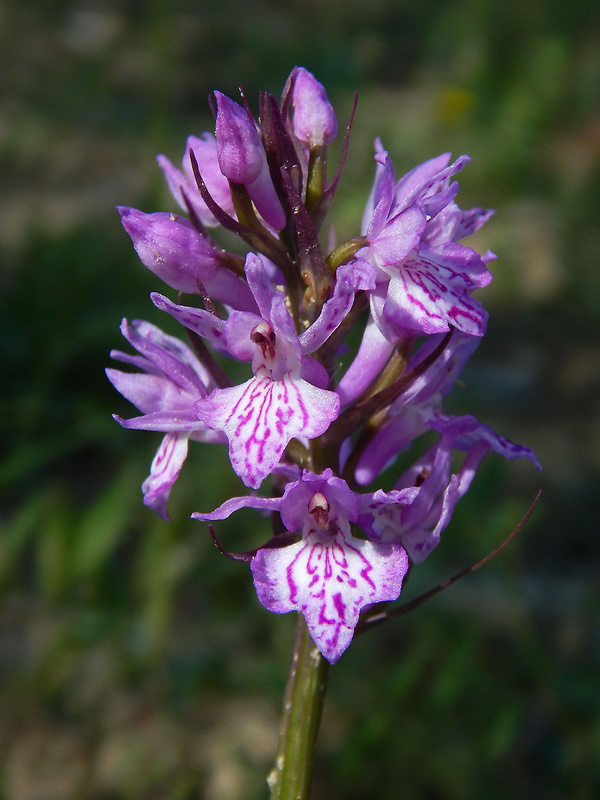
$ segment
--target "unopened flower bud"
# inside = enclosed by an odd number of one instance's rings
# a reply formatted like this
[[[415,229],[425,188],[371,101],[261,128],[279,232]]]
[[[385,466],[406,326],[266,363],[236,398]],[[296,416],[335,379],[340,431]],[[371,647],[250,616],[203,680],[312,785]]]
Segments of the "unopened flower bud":
[[[210,282],[218,268],[216,257],[216,249],[208,239],[197,232],[188,220],[176,214],[161,212],[147,214],[133,208],[118,207],[123,226],[131,238],[134,246],[143,264],[172,288],[188,293],[198,293],[198,288],[195,276],[197,275],[204,285]]]
[[[216,90],[217,110],[216,135],[219,164],[222,174],[232,182],[245,185],[254,204],[264,220],[278,230],[285,228],[286,220],[284,212],[272,182],[267,163],[265,151],[257,128],[244,109],[240,105]]]
[[[218,258],[220,252],[207,237],[200,234],[186,218],[168,212],[145,213],[130,207],[118,207],[123,226],[130,236],[142,263],[169,286],[179,291],[195,294],[199,292],[199,280],[211,298],[244,310],[253,310],[255,305],[247,284],[221,265]]]
[[[219,165],[222,173],[230,180],[236,183],[245,184],[253,183],[259,176],[266,161],[265,152],[257,129],[243,107],[220,92],[214,91],[217,103],[216,135]]]
[[[293,132],[299,141],[309,147],[329,144],[334,140],[337,134],[337,120],[335,112],[328,98],[324,87],[316,79],[312,73],[302,67],[297,67],[294,72],[294,85],[292,95],[293,112],[292,121]]]

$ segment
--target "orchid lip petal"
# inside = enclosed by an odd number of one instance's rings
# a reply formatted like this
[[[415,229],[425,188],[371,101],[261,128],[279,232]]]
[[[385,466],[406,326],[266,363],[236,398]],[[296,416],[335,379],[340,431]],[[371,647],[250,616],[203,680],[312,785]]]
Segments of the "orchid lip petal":
[[[433,334],[449,330],[450,325],[470,335],[483,336],[487,322],[487,313],[482,307],[481,303],[468,295],[469,288],[465,283],[464,276],[453,270],[442,261],[420,255],[414,255],[404,260],[390,281],[384,309],[384,313],[390,322],[404,330],[428,334]]]
[[[224,431],[229,440],[229,452],[233,469],[242,479],[247,486],[258,488],[266,476],[271,473],[290,440],[298,435],[313,438],[322,434],[337,415],[339,408],[339,398],[335,393],[315,387],[303,380],[286,375],[281,381],[255,377],[240,386],[214,390],[208,398],[198,401],[195,407],[198,417],[209,427]]]
[[[394,600],[399,596],[408,564],[407,554],[399,543],[362,540],[351,535],[349,521],[358,522],[360,514],[391,504],[410,504],[418,494],[418,488],[412,487],[386,493],[380,492],[359,497],[329,467],[320,475],[305,469],[299,478],[288,483],[282,497],[272,498],[249,496],[229,499],[211,513],[194,513],[194,518],[206,521],[225,518],[241,508],[253,507],[266,511],[278,511],[288,532],[277,535],[257,551],[250,565],[260,603],[276,614],[296,610],[304,615],[312,638],[324,656],[332,663],[338,660],[351,641],[362,608],[373,603]],[[301,541],[295,539],[301,530]]]
[[[304,614],[311,637],[325,658],[334,664],[350,644],[362,608],[373,603],[397,599],[401,591],[403,578],[408,568],[408,559],[402,547],[396,544],[383,545],[357,539],[349,533],[345,534],[340,530],[334,535],[313,530],[298,543],[281,549],[260,549],[251,564],[255,587],[260,603],[276,614],[296,610]]]

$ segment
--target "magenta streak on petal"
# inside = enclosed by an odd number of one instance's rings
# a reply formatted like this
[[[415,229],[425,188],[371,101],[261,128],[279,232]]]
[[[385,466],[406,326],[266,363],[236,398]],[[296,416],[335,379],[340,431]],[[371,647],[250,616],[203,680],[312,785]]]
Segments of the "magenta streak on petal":
[[[448,310],[447,316],[456,321],[457,327],[464,328],[460,324],[459,319],[467,319],[479,328],[484,324],[485,314],[475,308],[468,302],[467,298],[462,298],[463,308],[455,306]]]
[[[309,418],[308,412],[302,398],[301,394],[296,386],[292,381],[292,385],[294,388],[299,409],[302,414],[302,426],[300,430],[304,429],[308,422]],[[291,403],[290,406],[291,410]],[[287,386],[286,389],[287,392]]]
[[[160,448],[156,455],[154,465],[156,468],[154,471],[153,478],[165,472],[168,467],[170,459],[175,449],[177,442],[177,434],[168,434],[164,439],[164,446]]]
[[[247,439],[245,443],[245,448],[248,458],[254,443],[258,446],[257,463],[262,463],[264,456],[264,450],[265,444],[271,434],[270,427],[265,427],[264,435],[262,439],[257,436],[258,429],[261,418],[267,416],[272,403],[272,382],[267,379],[266,384],[265,391],[261,393],[261,388],[262,380],[255,392],[251,394],[250,400],[250,404],[253,404],[254,400],[262,395],[262,399],[251,434]],[[249,422],[255,410],[251,405],[249,414],[238,427],[235,435],[239,435],[240,430]],[[251,461],[246,461],[248,468],[251,468]]]
[[[473,282],[467,274],[454,270],[446,264],[438,264],[421,256],[418,260],[408,258],[402,266],[408,271],[411,276],[415,274],[422,275],[424,272],[430,280],[438,285],[442,294],[444,293],[447,288],[446,283],[440,279],[435,277],[435,274],[443,273],[447,275],[446,282],[453,283],[457,281],[464,284],[465,288],[475,288]]]
[[[336,564],[343,569],[345,569],[348,567],[348,563],[346,559],[344,550],[343,549],[336,540],[334,540],[331,547],[332,555]]]
[[[331,555],[330,548],[325,548],[325,567],[323,576],[325,581],[327,581],[331,579],[333,571],[331,564]]]
[[[360,551],[345,540],[345,547],[354,551],[365,565],[361,571],[361,576],[371,587],[373,591],[376,591],[376,587],[375,584],[370,577],[368,573],[372,571],[373,568],[371,564],[366,560],[364,556]]]
[[[447,316],[456,321],[456,327],[463,329],[464,326],[460,325],[459,319],[463,319],[468,320],[478,326],[482,325],[482,314],[477,314],[475,310],[469,313],[464,309],[454,306],[448,311]],[[465,301],[465,307],[467,304]]]
[[[224,424],[225,430],[232,420],[236,419],[237,425],[232,434],[228,434],[230,441],[230,454],[237,473],[240,469],[235,466],[233,455],[233,444],[236,439],[242,440],[246,455],[244,462],[245,471],[253,484],[255,480],[255,472],[250,454],[252,443],[259,443],[256,434],[259,420],[269,393],[263,395],[262,388],[263,384],[270,383],[269,379],[256,379],[248,382],[242,394],[234,405],[229,415],[225,420]],[[250,424],[257,410],[255,401],[262,396],[261,406],[257,414],[250,436],[246,437],[244,429]],[[256,460],[259,464],[263,459],[265,442],[271,432],[267,429],[265,437],[259,444],[259,452]]]
[[[406,262],[403,272],[408,273],[410,281],[423,289],[423,290],[433,301],[436,295],[426,283],[426,279],[423,273],[425,272],[419,263],[415,265],[416,269],[411,269],[411,262]],[[439,293],[438,297],[444,295],[448,288],[442,281],[430,272],[426,272],[427,280],[437,289]],[[403,279],[406,283],[406,277],[404,274]]]
[[[277,418],[276,425],[276,429],[279,436],[283,435],[285,426],[287,426],[292,418],[294,412],[293,411],[289,404],[289,395],[287,386],[284,380],[278,383],[277,396],[278,403],[276,413]],[[283,392],[279,392],[281,388]]]
[[[298,587],[293,578],[293,568],[295,564],[306,549],[307,545],[299,550],[295,557],[286,568],[286,577],[290,592],[289,601],[293,604],[297,604],[297,597]],[[312,551],[307,563],[307,570],[310,575],[310,559],[312,555]],[[311,572],[316,572],[316,566]]]
[[[413,295],[407,291],[407,298],[413,306],[415,306],[423,312],[425,316],[431,319],[437,319],[442,320],[441,315],[428,310],[420,300],[419,300]]]
[[[445,266],[441,267],[429,261],[409,259],[400,267],[399,274],[391,279],[401,282],[406,300],[426,318],[432,321],[438,320],[447,326],[448,321],[454,320],[457,327],[471,333],[481,333],[485,323],[485,313],[479,309],[477,301],[471,299],[466,295],[465,277]],[[396,299],[397,289],[389,297],[392,306],[386,314],[393,322],[395,314],[394,308],[403,309],[409,315],[409,308],[400,300]],[[431,301],[433,308],[429,307],[412,292],[411,287],[419,287],[425,296]],[[443,272],[448,273],[447,284],[438,276]],[[422,321],[425,332],[432,332],[426,322]],[[439,331],[439,325],[434,329]],[[461,324],[460,319],[466,321]]]
[[[333,602],[339,617],[340,621],[345,624],[346,623],[345,616],[346,606],[343,602],[341,593],[338,593],[333,596]]]
[[[426,296],[434,303],[440,297],[432,293],[431,288],[425,284],[422,276],[417,273],[413,273],[407,270],[408,276],[404,273],[400,276],[407,298],[411,304],[418,307],[427,317],[441,319],[440,314],[426,308],[422,301],[419,300],[410,292],[409,287],[415,285],[421,288]],[[438,288],[443,292],[443,288],[438,284]],[[436,283],[435,279],[432,279],[432,283]]]
[[[329,618],[325,615],[326,609],[326,602],[323,602],[320,607],[320,611],[318,619],[318,623],[321,625],[335,625],[336,623],[335,618]],[[338,636],[336,635],[334,640],[328,640],[328,643],[333,643],[337,640]],[[320,595],[324,597],[324,592]]]
[[[314,567],[311,563],[314,557],[315,561],[317,562],[321,561],[325,549],[322,544],[312,545],[310,554],[307,563],[307,573],[312,576],[310,581],[309,588],[319,581],[318,567],[318,563],[314,563]]]
[[[256,387],[257,385],[255,381],[250,381],[247,385],[242,394],[233,407],[229,415],[225,421],[225,427],[238,412],[239,407],[248,394],[250,395],[248,402],[244,405],[244,410],[249,408],[250,410],[246,416],[238,415],[239,423],[237,428],[235,429],[234,436],[239,436],[240,431],[247,422],[251,419],[254,412],[252,404],[253,401],[256,396]]]

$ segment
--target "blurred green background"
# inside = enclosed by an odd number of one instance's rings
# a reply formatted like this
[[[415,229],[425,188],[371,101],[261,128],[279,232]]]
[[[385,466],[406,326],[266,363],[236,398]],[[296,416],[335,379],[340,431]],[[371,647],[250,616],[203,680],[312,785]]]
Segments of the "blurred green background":
[[[2,800],[243,800],[265,797],[294,625],[293,615],[275,617],[258,606],[247,568],[218,556],[202,524],[188,520],[192,510],[209,510],[243,485],[231,478],[223,448],[194,447],[171,497],[172,523],[161,522],[142,506],[140,488],[161,435],[121,430],[109,414],[133,414],[103,376],[111,348],[124,346],[117,328],[122,316],[141,317],[175,331],[147,299],[159,282],[140,265],[113,208],[119,203],[150,211],[174,208],[153,157],[161,151],[178,162],[188,134],[210,129],[206,98],[214,87],[234,96],[241,82],[252,104],[260,87],[278,94],[293,64],[305,64],[326,86],[343,126],[357,88],[359,102],[348,161],[333,216],[340,235],[355,235],[373,174],[372,140],[380,134],[399,174],[446,149],[474,157],[461,176],[460,206],[495,206],[498,215],[475,237],[474,246],[495,251],[494,282],[482,298],[491,314],[489,332],[469,366],[452,408],[474,414],[504,434],[533,448],[546,469],[539,477],[530,464],[489,458],[444,535],[444,543],[411,578],[407,600],[483,556],[511,531],[541,485],[543,501],[520,538],[493,563],[413,613],[357,639],[332,672],[315,771],[314,800],[450,800],[532,798],[581,800],[600,796],[600,651],[599,594],[600,353],[597,322],[600,305],[600,6],[593,0],[459,0],[247,2],[4,0],[0,4],[0,317],[2,352],[0,487],[0,736]],[[248,549],[264,540],[263,524],[250,511],[218,526],[223,542],[232,549]]]

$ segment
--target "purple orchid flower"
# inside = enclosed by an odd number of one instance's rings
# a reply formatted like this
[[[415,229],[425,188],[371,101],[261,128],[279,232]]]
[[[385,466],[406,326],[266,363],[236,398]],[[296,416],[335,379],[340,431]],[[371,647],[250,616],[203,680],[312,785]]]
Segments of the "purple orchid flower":
[[[318,319],[303,334],[297,335],[282,292],[275,289],[267,275],[261,258],[249,253],[246,262],[246,276],[260,313],[233,311],[225,322],[205,311],[175,305],[160,295],[153,295],[154,302],[196,333],[209,339],[214,346],[241,360],[251,361],[254,377],[239,386],[216,389],[207,397],[196,401],[195,410],[199,419],[208,427],[223,431],[229,440],[230,456],[233,468],[248,487],[257,488],[278,463],[285,448],[292,438],[312,439],[324,433],[339,412],[340,401],[337,394],[327,389],[328,377],[322,366],[308,356],[322,345],[343,320],[358,290],[372,285],[373,269],[352,264],[340,269],[333,296],[325,303]]]
[[[127,340],[140,355],[132,355],[115,350],[110,353],[112,358],[139,368],[143,372],[129,373],[108,367],[106,373],[113,386],[142,412],[142,416],[126,420],[115,414],[114,418],[125,428],[158,431],[166,434],[154,458],[149,476],[143,484],[144,503],[162,518],[168,519],[166,502],[187,455],[188,440],[222,443],[226,441],[224,435],[210,429],[197,418],[193,405],[213,387],[212,378],[191,350],[182,342],[145,321],[134,321],[131,325],[124,319],[120,329]]]
[[[462,209],[457,205],[458,174],[470,160],[465,154],[452,162],[449,152],[423,162],[396,181],[393,163],[378,138],[375,143],[375,177],[358,236],[338,244],[332,231],[326,251],[318,234],[336,194],[348,150],[353,109],[335,176],[327,180],[327,147],[337,134],[337,119],[324,88],[306,68],[293,68],[279,104],[273,95],[261,92],[256,120],[245,97],[242,105],[216,91],[216,133],[188,138],[181,171],[162,155],[157,157],[174,197],[189,219],[166,213],[147,214],[132,208],[119,208],[123,223],[144,265],[176,291],[194,295],[205,307],[186,306],[153,292],[152,302],[187,328],[195,351],[146,322],[123,323],[121,330],[137,354],[110,353],[137,371],[106,370],[111,383],[142,412],[130,420],[115,417],[123,427],[160,431],[165,435],[142,487],[146,506],[167,519],[166,501],[187,456],[188,440],[228,444],[231,466],[247,487],[257,490],[272,473],[274,497],[233,497],[211,513],[194,513],[196,520],[221,520],[244,506],[279,513],[285,529],[263,546],[239,557],[250,562],[259,602],[275,613],[300,611],[320,652],[333,664],[349,645],[362,610],[369,605],[398,598],[410,562],[419,563],[434,549],[485,456],[494,452],[508,459],[527,458],[540,469],[532,450],[502,437],[470,415],[452,416],[443,409],[444,401],[486,329],[487,313],[473,293],[491,282],[492,252],[481,254],[461,242],[489,220],[494,211],[482,208]],[[392,490],[357,494],[353,486],[370,484],[419,438],[434,431],[440,438],[397,479]],[[247,246],[243,273],[241,256],[221,250],[205,228],[220,224]],[[220,359],[247,362],[249,379],[233,386]],[[354,351],[356,324],[364,326],[358,348]],[[452,467],[455,450],[464,451],[458,468]],[[333,472],[342,467],[353,488]],[[350,528],[359,524],[366,538]]]
[[[451,454],[454,437],[448,434],[432,447],[406,471],[396,483],[393,492],[387,493],[380,490],[371,496],[364,495],[360,507],[359,522],[371,540],[385,542],[400,542],[414,563],[421,563],[440,541],[440,534],[448,526],[455,505],[468,489],[479,465],[489,449],[484,443],[475,443],[458,473],[451,475]],[[416,499],[410,505],[398,504],[395,493],[417,485],[419,489]]]
[[[441,439],[435,444],[402,475],[395,485],[395,490],[401,490],[411,486],[419,485],[419,495],[409,508],[401,508],[386,502],[385,493],[381,493],[378,504],[362,504],[359,522],[370,537],[380,541],[399,541],[407,550],[412,561],[419,564],[439,543],[440,534],[448,525],[455,506],[469,488],[479,466],[488,453],[495,452],[508,459],[529,458],[537,469],[542,468],[531,450],[500,436],[471,416],[452,417],[439,410],[432,410],[424,429],[434,429],[442,434]],[[467,455],[458,473],[450,475],[452,449],[465,450]]]
[[[357,252],[357,258],[367,260],[378,268],[378,288],[371,296],[371,308],[373,316],[384,335],[392,341],[420,334],[434,334],[454,328],[479,337],[486,331],[487,315],[480,303],[470,296],[473,291],[490,283],[492,276],[485,267],[486,259],[472,249],[444,237],[464,235],[482,225],[491,214],[478,209],[464,213],[453,204],[452,213],[447,212],[444,223],[436,227],[433,220],[451,204],[458,190],[458,182],[448,182],[470,159],[464,155],[448,167],[449,153],[418,166],[395,184],[394,169],[390,158],[377,141],[375,158],[378,165],[374,185],[363,220],[363,230],[369,244]]]
[[[370,604],[398,599],[409,561],[402,546],[396,542],[367,541],[351,535],[350,524],[359,520],[360,499],[341,478],[335,477],[329,468],[320,475],[304,470],[300,479],[287,484],[283,496],[279,498],[241,497],[229,500],[210,514],[194,513],[193,518],[205,521],[224,519],[239,508],[248,507],[279,512],[286,530],[302,534],[299,542],[279,547],[276,540],[257,551],[251,563],[254,584],[261,604],[274,613],[285,613],[295,610],[303,614],[313,640],[326,659],[334,664],[350,643],[362,608]],[[413,486],[406,490],[393,493],[397,506],[411,503],[419,493]]]
[[[395,460],[398,455],[420,436],[432,429],[444,434],[452,434],[455,449],[468,450],[481,441],[487,442],[486,451],[497,453],[508,459],[529,458],[537,469],[541,469],[539,463],[530,449],[500,436],[471,416],[453,417],[442,410],[443,399],[453,389],[464,366],[479,344],[480,338],[455,332],[441,356],[397,398],[388,411],[388,419],[366,447],[357,463],[355,478],[360,485],[367,485],[376,479],[381,472]],[[430,336],[410,360],[407,369],[412,370],[433,352],[438,345],[442,336]]]

